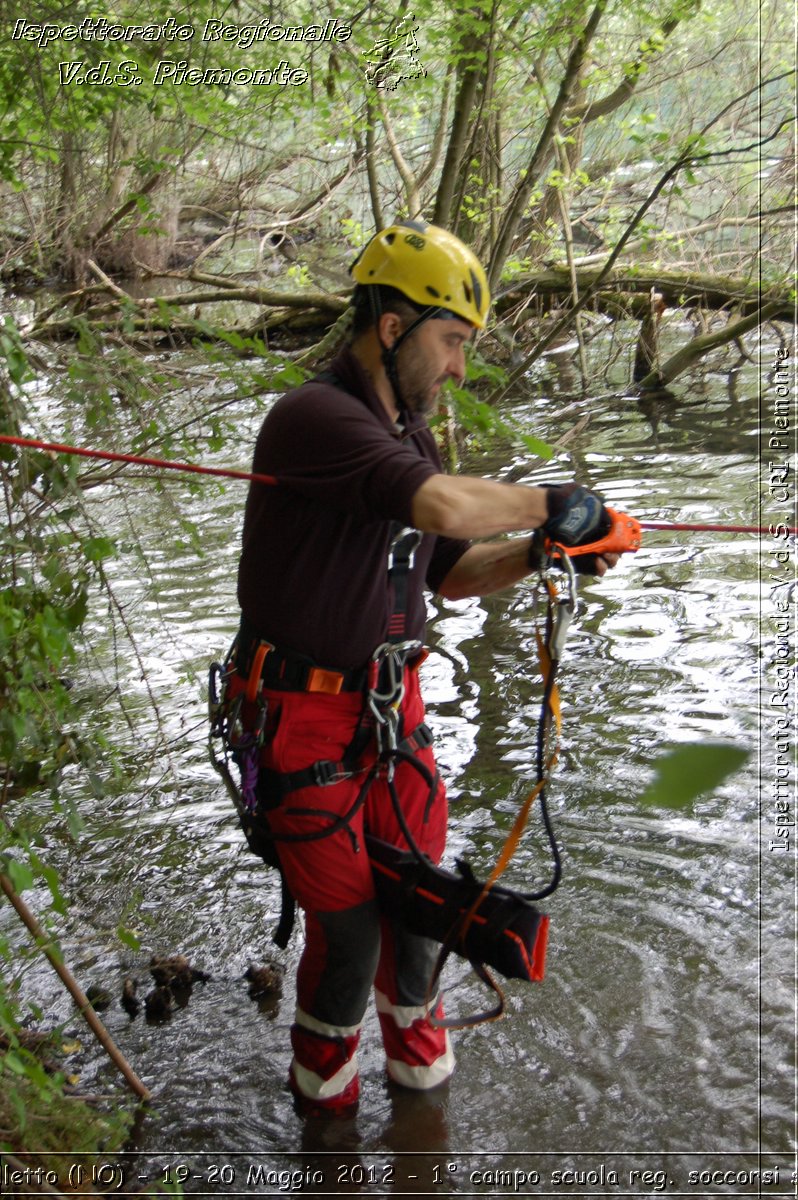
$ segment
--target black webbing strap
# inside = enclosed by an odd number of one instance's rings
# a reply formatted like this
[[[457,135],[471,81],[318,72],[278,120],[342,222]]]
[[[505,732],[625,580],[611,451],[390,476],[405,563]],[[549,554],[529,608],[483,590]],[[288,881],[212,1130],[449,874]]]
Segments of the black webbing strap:
[[[388,561],[388,575],[392,596],[392,609],[389,619],[387,641],[391,644],[403,643],[407,638],[407,617],[409,590],[409,578],[414,562],[415,554],[421,541],[422,535],[417,529],[398,526],[391,542]]]
[[[296,913],[296,901],[288,886],[282,869],[278,867],[281,887],[281,906],[278,924],[272,936],[274,943],[281,949],[287,949],[295,923]]]
[[[286,774],[261,767],[259,772],[272,795],[277,795],[281,798],[293,792],[309,786],[326,787],[350,778],[363,769],[361,758],[373,734],[372,726],[361,721],[341,760],[321,760],[304,769]],[[433,740],[432,733],[426,724],[421,724],[405,737],[398,748],[400,752],[410,754],[430,746]]]
[[[364,667],[342,670],[322,666],[309,657],[276,646],[264,639],[242,613],[233,658],[235,668],[239,675],[249,680],[259,647],[267,648],[261,659],[257,684],[269,690],[319,693],[362,692],[368,681],[368,669]]]

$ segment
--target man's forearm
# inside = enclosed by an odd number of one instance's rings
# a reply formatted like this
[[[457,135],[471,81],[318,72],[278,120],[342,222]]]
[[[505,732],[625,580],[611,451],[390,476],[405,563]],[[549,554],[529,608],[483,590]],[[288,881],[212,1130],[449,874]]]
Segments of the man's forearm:
[[[413,525],[423,531],[456,538],[478,538],[495,536],[501,533],[536,529],[548,519],[547,489],[500,483],[475,477],[438,474],[426,479],[413,498]]]
[[[530,540],[526,538],[490,543],[482,543],[469,548],[444,579],[438,592],[447,599],[456,600],[471,596],[480,596],[501,590],[514,584],[531,572],[528,561]]]

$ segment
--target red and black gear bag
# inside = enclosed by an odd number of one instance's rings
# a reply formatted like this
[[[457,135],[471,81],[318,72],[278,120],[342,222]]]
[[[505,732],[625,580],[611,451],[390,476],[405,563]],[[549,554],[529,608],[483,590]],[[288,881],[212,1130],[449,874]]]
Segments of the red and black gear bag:
[[[458,929],[483,890],[483,884],[476,879],[466,863],[457,861],[459,875],[436,866],[425,856],[419,856],[367,835],[366,846],[381,909],[411,932],[437,941],[474,964],[490,965],[504,976],[534,982],[541,981],[544,976],[549,917],[520,895],[507,888],[493,886],[485,895],[467,926],[464,938]]]

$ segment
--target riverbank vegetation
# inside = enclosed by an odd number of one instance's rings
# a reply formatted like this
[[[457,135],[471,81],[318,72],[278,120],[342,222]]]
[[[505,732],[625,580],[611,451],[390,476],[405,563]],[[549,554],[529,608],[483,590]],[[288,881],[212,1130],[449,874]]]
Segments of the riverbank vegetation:
[[[274,21],[248,0],[223,10],[208,0],[178,8],[161,26],[137,0],[114,3],[104,19],[82,1],[31,21],[23,5],[7,5],[0,42],[0,246],[0,432],[52,434],[59,441],[201,460],[231,445],[228,405],[290,386],[322,360],[346,332],[350,260],[376,228],[396,218],[427,218],[458,232],[487,263],[496,307],[472,368],[480,403],[463,410],[474,426],[490,426],[489,409],[555,346],[569,342],[583,395],[588,385],[585,347],[608,328],[620,330],[629,390],[675,385],[705,356],[751,356],[751,336],[763,322],[777,322],[786,340],[794,317],[794,57],[792,12],[773,0],[751,12],[722,0],[552,2],[376,3],[352,13],[291,3]],[[124,755],[71,692],[70,671],[82,657],[88,614],[106,605],[109,629],[135,654],[135,636],[104,567],[116,548],[88,494],[114,485],[130,467],[81,466],[76,459],[4,446],[0,456],[5,511],[0,606],[0,858],[8,888],[33,895],[55,945],[66,905],[57,876],[38,849],[54,820],[66,840],[80,833],[68,781],[79,770],[99,792],[124,779]],[[54,1079],[20,1042],[20,1028],[37,1017],[17,1001],[29,958],[8,938],[0,941],[0,1073],[9,1104],[0,1114],[0,1143],[16,1152],[43,1145],[31,1091],[55,1111]],[[171,350],[189,347],[213,374],[213,387],[170,359]],[[122,1126],[81,1125],[88,1145],[120,1142]],[[178,413],[162,399],[178,386],[193,400]],[[671,325],[671,354],[661,358],[660,334]],[[46,399],[53,378],[61,386],[57,411]],[[65,1131],[55,1141],[76,1150],[79,1142]],[[120,697],[122,720],[132,727],[135,719]],[[135,943],[123,921],[114,933]]]
[[[759,9],[758,22],[728,4],[678,0],[667,6],[569,3],[528,9],[517,3],[462,5],[444,11],[429,0],[424,4],[374,7],[343,22],[340,13],[292,11],[273,23],[252,6],[239,6],[234,24],[206,3],[162,26],[144,25],[136,3],[115,6],[116,25],[103,30],[78,3],[69,24],[36,25],[19,15],[3,45],[5,119],[0,151],[4,196],[0,248],[3,277],[11,283],[49,280],[72,289],[34,319],[29,335],[40,340],[75,335],[83,325],[190,337],[196,331],[186,309],[228,329],[231,302],[254,306],[243,334],[256,331],[268,342],[286,331],[313,338],[342,311],[350,287],[345,267],[371,230],[397,217],[425,217],[454,229],[486,260],[493,291],[506,296],[492,340],[505,346],[547,348],[529,331],[553,310],[549,328],[585,336],[597,313],[645,315],[653,290],[671,307],[719,311],[729,326],[761,298],[781,320],[792,316],[794,156],[791,105],[794,83],[789,14],[775,4]],[[281,84],[251,82],[272,57],[292,68]],[[140,280],[162,280],[155,294],[141,295]]]

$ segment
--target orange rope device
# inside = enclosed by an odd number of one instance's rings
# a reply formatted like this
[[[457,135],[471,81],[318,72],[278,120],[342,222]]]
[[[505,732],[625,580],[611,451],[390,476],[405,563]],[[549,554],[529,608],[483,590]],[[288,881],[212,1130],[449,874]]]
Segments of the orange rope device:
[[[545,544],[548,552],[557,556],[564,554],[570,556],[611,553],[635,552],[640,548],[642,539],[641,524],[634,517],[607,507],[606,511],[611,521],[610,529],[603,537],[591,543],[577,546],[554,545],[549,538]]]

